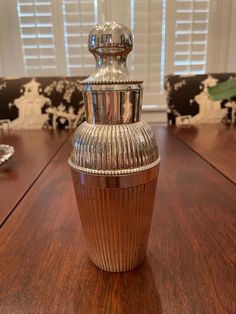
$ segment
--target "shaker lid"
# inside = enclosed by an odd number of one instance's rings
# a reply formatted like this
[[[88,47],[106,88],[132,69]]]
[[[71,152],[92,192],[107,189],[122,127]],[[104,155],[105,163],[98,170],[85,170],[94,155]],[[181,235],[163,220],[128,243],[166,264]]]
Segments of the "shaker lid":
[[[126,61],[128,54],[133,50],[133,36],[129,28],[122,24],[115,22],[106,22],[106,23],[93,27],[90,31],[88,39],[88,50],[94,55],[96,62],[96,70],[91,76],[79,83],[82,85],[88,85],[86,84],[95,85],[104,84],[108,85],[113,84],[141,84],[143,81],[133,78],[126,66]]]

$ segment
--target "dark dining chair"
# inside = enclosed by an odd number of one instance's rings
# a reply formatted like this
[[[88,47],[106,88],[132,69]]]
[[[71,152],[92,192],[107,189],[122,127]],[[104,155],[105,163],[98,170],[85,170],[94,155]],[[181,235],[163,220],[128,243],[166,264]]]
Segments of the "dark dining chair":
[[[227,124],[231,124],[235,118],[236,97],[231,98],[218,101],[211,100],[208,93],[208,87],[215,86],[216,84],[236,77],[236,73],[214,73],[210,74],[203,74],[187,76],[179,75],[169,75],[165,77],[165,87],[167,98],[167,120],[169,125],[202,123],[207,122],[207,123],[214,122],[220,122]]]
[[[80,81],[86,77],[25,77],[23,78],[0,78],[0,128],[33,129],[45,128],[49,129],[56,128],[76,128],[79,124],[83,122],[85,118],[84,107],[80,85]]]

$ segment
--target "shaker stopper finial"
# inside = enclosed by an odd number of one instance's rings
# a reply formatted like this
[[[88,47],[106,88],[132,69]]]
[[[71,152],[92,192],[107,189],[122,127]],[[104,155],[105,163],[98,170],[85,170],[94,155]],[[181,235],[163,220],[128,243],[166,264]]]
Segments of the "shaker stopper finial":
[[[133,50],[133,35],[129,28],[117,22],[108,22],[94,27],[89,31],[88,42],[88,50],[94,55],[96,62],[95,72],[87,79],[81,82],[81,85],[92,85],[136,83],[140,84],[143,82],[138,79],[134,79],[127,68],[126,62],[128,54]]]
[[[133,39],[132,32],[125,26],[119,23],[115,22],[107,22],[104,24],[98,25],[91,29],[88,39],[88,43],[89,51],[94,54],[104,55],[128,55],[133,48]]]

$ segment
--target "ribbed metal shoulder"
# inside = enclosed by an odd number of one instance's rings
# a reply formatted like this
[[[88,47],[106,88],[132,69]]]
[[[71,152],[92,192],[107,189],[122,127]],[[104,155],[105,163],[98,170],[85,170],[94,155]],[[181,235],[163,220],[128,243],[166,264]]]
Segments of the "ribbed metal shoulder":
[[[159,162],[159,156],[156,137],[147,123],[141,121],[139,122],[130,124],[106,125],[90,124],[86,122],[79,126],[75,133],[73,140],[73,150],[69,162],[72,167],[81,171],[98,174],[124,174],[144,170],[154,166]]]

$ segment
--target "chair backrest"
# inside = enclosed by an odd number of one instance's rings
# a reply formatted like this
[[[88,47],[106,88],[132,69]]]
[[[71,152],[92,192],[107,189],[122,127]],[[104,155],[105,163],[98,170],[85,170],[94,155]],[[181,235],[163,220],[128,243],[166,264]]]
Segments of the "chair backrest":
[[[216,74],[208,74],[188,76],[174,75],[168,75],[165,79],[165,88],[167,95],[167,103],[168,109],[167,114],[168,124],[178,124],[185,123],[185,121],[192,123],[207,122],[217,122],[221,121],[228,124],[232,118],[231,113],[230,103],[235,103],[236,97],[229,100],[227,99],[220,101],[212,101],[209,96],[208,91],[208,87],[217,85],[216,84],[236,77],[236,73],[218,73]]]
[[[13,128],[22,128],[26,129],[31,128],[74,128],[83,121],[85,116],[82,95],[80,88],[80,81],[86,77],[28,77],[26,78],[0,78],[0,122],[9,121],[10,127]]]

